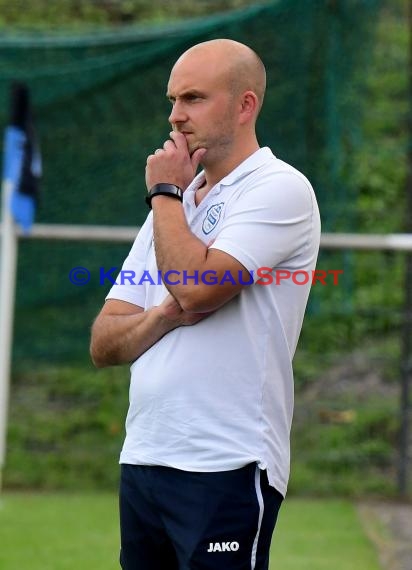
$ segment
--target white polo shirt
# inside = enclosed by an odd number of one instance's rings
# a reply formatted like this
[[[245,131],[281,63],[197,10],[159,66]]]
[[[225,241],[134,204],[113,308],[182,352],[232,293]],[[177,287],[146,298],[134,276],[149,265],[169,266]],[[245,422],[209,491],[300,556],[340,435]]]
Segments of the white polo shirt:
[[[203,472],[233,470],[255,461],[263,469],[267,469],[270,484],[285,496],[289,474],[290,453],[289,440],[293,409],[293,381],[292,360],[300,332],[319,246],[320,220],[315,196],[309,181],[295,169],[277,158],[267,147],[258,150],[215,186],[196,208],[194,193],[204,180],[203,172],[197,176],[184,194],[183,204],[190,230],[207,245],[228,253],[253,272],[254,283],[244,287],[240,294],[209,317],[192,326],[183,326],[168,333],[134,362],[131,367],[130,404],[126,422],[126,436],[120,459],[120,463],[170,466],[178,469]],[[139,233],[117,280],[107,297],[126,301],[147,309],[162,302],[168,292],[159,278],[154,251],[152,217],[151,212]],[[169,280],[184,279],[184,275],[170,274]]]

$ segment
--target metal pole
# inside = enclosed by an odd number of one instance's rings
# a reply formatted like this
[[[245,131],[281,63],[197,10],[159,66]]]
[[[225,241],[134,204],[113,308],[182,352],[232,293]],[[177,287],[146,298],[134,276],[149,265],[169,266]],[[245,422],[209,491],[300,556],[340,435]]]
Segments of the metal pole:
[[[11,360],[13,325],[16,269],[17,251],[17,236],[9,205],[12,188],[12,182],[5,180],[2,185],[2,222],[3,228],[1,244],[0,293],[0,491],[2,487],[2,479],[6,453],[6,443]]]
[[[408,492],[409,482],[408,474],[409,450],[412,445],[412,436],[410,432],[410,390],[412,370],[412,344],[411,340],[412,334],[412,256],[409,252],[406,257],[405,280],[405,294],[404,317],[402,336],[401,371],[400,420],[400,448],[398,482],[398,491],[401,496],[406,496]],[[409,145],[407,155],[406,202],[406,212],[405,231],[412,234],[412,0],[408,1],[409,42],[409,62],[408,66],[409,86],[409,104],[408,131]]]

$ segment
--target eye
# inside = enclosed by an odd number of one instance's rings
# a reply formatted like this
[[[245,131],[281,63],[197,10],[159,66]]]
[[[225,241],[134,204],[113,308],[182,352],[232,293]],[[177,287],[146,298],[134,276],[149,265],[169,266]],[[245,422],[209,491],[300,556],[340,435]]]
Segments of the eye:
[[[184,100],[188,102],[189,103],[194,103],[199,102],[204,98],[201,94],[195,93],[188,93],[184,96]]]

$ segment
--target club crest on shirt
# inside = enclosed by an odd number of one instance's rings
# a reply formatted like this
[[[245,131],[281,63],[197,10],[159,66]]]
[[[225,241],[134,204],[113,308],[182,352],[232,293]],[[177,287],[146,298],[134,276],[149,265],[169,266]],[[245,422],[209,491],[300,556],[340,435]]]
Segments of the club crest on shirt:
[[[224,204],[225,203],[219,203],[213,205],[208,209],[204,220],[202,226],[203,233],[207,235],[215,228],[219,221]]]

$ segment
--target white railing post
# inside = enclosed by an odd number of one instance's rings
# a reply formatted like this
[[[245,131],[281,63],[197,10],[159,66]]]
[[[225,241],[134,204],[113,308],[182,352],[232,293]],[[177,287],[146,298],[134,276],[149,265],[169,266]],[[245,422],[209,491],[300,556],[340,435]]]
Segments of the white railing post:
[[[2,183],[2,219],[0,273],[0,490],[1,490],[6,451],[7,426],[11,362],[14,308],[17,250],[17,235],[9,204],[12,190],[12,184],[6,180]]]

